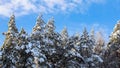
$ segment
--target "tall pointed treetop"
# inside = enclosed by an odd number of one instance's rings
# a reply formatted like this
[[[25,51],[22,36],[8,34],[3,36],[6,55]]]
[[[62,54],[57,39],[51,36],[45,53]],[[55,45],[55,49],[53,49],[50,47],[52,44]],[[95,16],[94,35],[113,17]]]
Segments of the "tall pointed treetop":
[[[44,20],[42,19],[42,15],[39,15],[37,18],[35,27],[33,28],[33,32],[37,31],[41,31],[43,29],[45,21],[44,23]]]
[[[26,32],[23,27],[20,32],[20,34],[26,34]]]
[[[88,33],[85,27],[84,28],[83,33],[81,37],[81,38],[88,39],[89,37]]]
[[[18,28],[17,30],[15,22],[15,18],[14,13],[12,16],[11,14],[10,20],[8,24],[8,32],[13,32],[18,33]]]
[[[52,26],[50,27],[54,27],[54,21],[55,23],[54,18],[55,17],[53,17],[49,19],[48,24]]]
[[[54,18],[52,16],[51,20],[50,18],[47,24],[46,23],[46,28],[48,31],[49,32],[54,32],[55,28],[54,22]]]
[[[118,21],[114,28],[114,29],[110,37],[110,42],[119,42],[120,38],[119,39],[120,33],[120,21]]]
[[[120,30],[120,21],[117,21],[117,24],[115,25],[113,33],[114,33],[118,30]]]
[[[45,23],[42,18],[42,15],[40,15],[37,17],[36,24],[43,25]]]
[[[61,33],[62,36],[64,37],[68,37],[68,35],[67,28],[65,26]]]

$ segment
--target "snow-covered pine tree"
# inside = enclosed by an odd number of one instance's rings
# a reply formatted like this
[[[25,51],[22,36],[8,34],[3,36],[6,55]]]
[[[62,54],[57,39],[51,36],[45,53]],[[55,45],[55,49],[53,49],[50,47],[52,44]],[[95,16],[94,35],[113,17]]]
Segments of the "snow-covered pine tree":
[[[78,34],[77,36],[75,35],[70,37],[69,38],[67,41],[67,46],[65,46],[65,50],[63,56],[64,54],[64,58],[62,58],[62,61],[64,62],[62,62],[64,66],[65,67],[70,68],[70,67],[74,68],[78,68],[81,67],[79,68],[84,67],[86,66],[83,66],[85,63],[83,58],[79,52],[79,49],[77,45],[75,44],[78,43],[79,37],[78,39]],[[76,41],[76,42],[75,43],[75,41]],[[63,61],[63,59],[64,59],[64,60]]]
[[[15,65],[16,68],[22,68],[31,67],[31,62],[30,58],[34,57],[31,55],[30,49],[28,49],[29,45],[27,44],[29,43],[28,36],[25,30],[24,31],[23,27],[18,35],[18,43],[15,48],[15,50],[17,53],[18,54],[14,57],[18,58]]]
[[[119,42],[120,40],[119,40],[120,28],[120,21],[118,21],[113,30],[114,30],[111,35],[110,38],[110,42]]]
[[[54,20],[53,16],[52,19],[51,17],[45,27],[45,29],[46,33],[51,34],[52,33],[56,33],[54,31],[55,29]]]
[[[80,38],[80,50],[81,54],[84,58],[88,58],[91,57],[91,56],[93,52],[92,50],[93,46],[90,44],[92,44],[87,31],[86,28],[84,28],[83,33]]]
[[[101,57],[93,53],[93,49],[92,51],[94,44],[94,40],[93,42],[89,35],[86,29],[87,28],[84,28],[83,33],[80,38],[80,43],[79,47],[80,45],[80,49],[79,53],[83,56],[86,63],[86,65],[84,66],[91,68],[95,67],[99,67],[99,63],[104,61],[100,58]]]
[[[4,50],[4,47],[9,47],[11,45],[6,45],[11,42],[9,42],[11,38],[11,40],[16,40],[16,38],[18,34],[18,28],[17,30],[15,22],[15,18],[14,13],[12,16],[11,14],[10,20],[8,24],[8,31],[3,33],[3,36],[4,34],[6,38],[5,39],[4,43],[2,47]],[[13,38],[15,39],[12,39]]]
[[[62,58],[62,54],[64,53],[62,48],[61,47],[61,38],[59,33],[55,32],[54,19],[55,18],[51,18],[45,26],[45,36],[44,40],[45,44],[46,48],[45,46],[46,49],[44,49],[44,52],[47,57],[47,60],[50,66],[52,67],[56,67],[59,65],[57,65],[61,58]]]
[[[16,57],[17,53],[16,48],[15,48],[17,44],[18,39],[17,41],[18,31],[15,24],[15,17],[13,14],[10,18],[10,20],[8,24],[8,31],[4,33],[3,33],[6,37],[4,43],[2,47],[2,53],[3,51],[2,56],[2,65],[3,63],[2,68],[11,68],[15,67],[16,61],[19,59]]]
[[[46,46],[44,40],[44,27],[45,23],[43,19],[42,20],[42,16],[38,16],[37,18],[35,27],[33,29],[31,36],[30,44],[31,46],[31,50],[33,57],[34,60],[31,62],[33,62],[32,67],[36,67],[34,68],[41,67],[47,67],[47,60],[46,62],[47,59],[44,53],[43,54],[45,47],[46,49]]]
[[[120,68],[120,21],[118,21],[114,28],[114,29],[110,37],[110,40],[108,44],[108,49],[107,49],[105,54],[104,57],[105,60],[104,65],[106,68]]]

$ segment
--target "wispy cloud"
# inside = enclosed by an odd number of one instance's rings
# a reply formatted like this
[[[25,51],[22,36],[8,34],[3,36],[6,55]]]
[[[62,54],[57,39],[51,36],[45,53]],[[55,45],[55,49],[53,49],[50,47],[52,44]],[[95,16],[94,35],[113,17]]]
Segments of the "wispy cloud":
[[[17,16],[26,15],[26,14],[35,13],[41,13],[39,12],[46,13],[60,13],[58,12],[63,13],[75,12],[84,13],[87,9],[88,11],[89,6],[91,6],[91,4],[96,4],[100,3],[99,4],[104,2],[104,0],[0,0],[0,15],[2,16],[9,17],[10,14],[14,12]]]

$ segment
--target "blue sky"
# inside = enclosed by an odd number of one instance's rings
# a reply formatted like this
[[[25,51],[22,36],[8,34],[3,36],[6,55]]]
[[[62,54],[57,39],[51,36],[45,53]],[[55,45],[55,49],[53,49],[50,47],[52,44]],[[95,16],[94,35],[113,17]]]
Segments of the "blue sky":
[[[55,19],[55,21],[56,31],[60,32],[64,27],[67,27],[69,34],[72,35],[72,34],[77,32],[82,33],[83,28],[86,27],[89,32],[91,28],[94,28],[96,32],[98,31],[102,31],[106,38],[109,36],[112,31],[114,26],[120,18],[120,0],[0,0],[0,45],[2,45],[3,41],[5,38],[6,37],[2,35],[2,33],[7,31],[8,27],[7,25],[9,21],[9,18],[12,13],[14,13],[16,17],[16,25],[19,30],[20,30],[22,26],[29,34],[31,33],[32,29],[35,24],[37,16],[41,13],[43,14],[43,19],[44,19],[46,23],[50,17],[51,19],[52,15]]]

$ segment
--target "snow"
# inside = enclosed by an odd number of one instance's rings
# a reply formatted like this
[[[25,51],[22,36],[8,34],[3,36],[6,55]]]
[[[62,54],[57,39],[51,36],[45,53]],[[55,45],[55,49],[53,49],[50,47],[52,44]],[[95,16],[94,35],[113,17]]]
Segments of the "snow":
[[[26,34],[22,34],[21,37],[27,37],[27,35]]]
[[[27,53],[28,53],[32,50],[28,49],[24,51],[26,52]]]
[[[83,57],[78,53],[76,53],[76,56],[81,57]]]
[[[18,45],[14,47],[17,48],[15,49],[20,50],[20,47]]]
[[[98,61],[103,62],[103,60],[99,57],[101,56],[95,55],[91,55],[94,57],[98,59]]]
[[[90,65],[95,66],[95,64],[93,63]]]
[[[30,43],[25,47],[30,48],[32,47],[32,44]]]
[[[79,51],[80,49],[81,48],[77,45],[73,46],[75,47],[75,49]]]
[[[88,62],[93,61],[93,58],[91,57],[89,58],[87,58],[86,61]]]
[[[36,48],[32,49],[31,52],[32,52],[34,56],[39,56],[39,50]]]
[[[103,62],[99,55],[93,54],[92,49],[93,45],[92,43],[94,42],[91,42],[88,34],[86,31],[87,30],[83,31],[83,35],[80,37],[76,39],[75,37],[70,37],[69,38],[68,33],[66,29],[63,34],[61,34],[54,32],[54,22],[50,21],[48,22],[52,22],[43,26],[44,29],[44,26],[45,26],[45,30],[42,31],[42,27],[39,22],[33,29],[33,31],[30,37],[26,34],[21,34],[20,36],[21,40],[22,38],[30,41],[22,41],[24,40],[20,41],[24,44],[25,43],[29,43],[25,45],[18,46],[16,41],[13,40],[13,43],[16,43],[12,46],[11,47],[15,50],[13,50],[9,53],[5,52],[5,58],[6,60],[6,57],[10,59],[10,61],[12,61],[10,65],[14,64],[22,60],[22,57],[19,61],[19,59],[21,56],[21,54],[16,54],[16,53],[20,52],[16,50],[19,50],[24,49],[26,46],[26,48],[25,52],[31,54],[27,56],[25,54],[24,56],[27,60],[27,62],[25,64],[27,63],[28,64],[34,68],[36,67],[36,63],[40,64],[44,62],[44,63],[50,65],[48,66],[54,67],[51,65],[53,65],[57,66],[58,62],[60,63],[64,63],[65,62],[68,66],[75,67],[74,63],[75,64],[79,64],[78,65],[83,67],[80,68],[86,68],[87,66],[93,65],[91,66],[96,66],[98,62]],[[14,37],[19,38],[19,33],[14,33],[16,32],[11,29],[13,28],[8,28],[12,30],[11,36]],[[82,59],[84,63],[78,62],[78,58]],[[120,29],[119,31],[117,31],[115,35],[119,34],[120,33]],[[65,51],[65,53],[61,54],[60,51],[62,52],[62,50]],[[0,52],[0,58],[2,58],[2,52]],[[63,60],[67,58],[69,61]],[[64,41],[67,44],[63,44]],[[54,58],[54,53],[55,55],[55,61]],[[85,52],[84,52],[85,50],[89,50]],[[42,39],[41,37],[42,35]],[[14,47],[15,45],[15,49]],[[60,48],[61,50],[59,50]],[[60,54],[58,54],[59,52]],[[57,56],[57,60],[56,58]],[[61,58],[62,56],[62,60]],[[6,61],[5,63],[7,63]],[[70,64],[71,62],[72,64]],[[61,67],[62,68],[62,64]],[[46,27],[47,26],[49,27]],[[9,54],[11,55],[8,55]],[[90,62],[90,65],[89,64]]]
[[[30,62],[32,62],[32,58],[30,58],[26,59]]]
[[[14,59],[12,59],[12,63],[16,63],[16,60]]]
[[[0,61],[2,58],[2,52],[0,50]]]
[[[1,57],[2,53],[0,50],[0,55]]]
[[[24,49],[25,47],[25,45],[23,45],[22,44],[21,49]]]
[[[81,47],[88,48],[88,46],[86,45],[84,45]]]
[[[44,58],[40,58],[39,60],[40,62],[41,63],[45,61]]]
[[[81,42],[77,42],[76,45],[79,45],[80,43]]]

